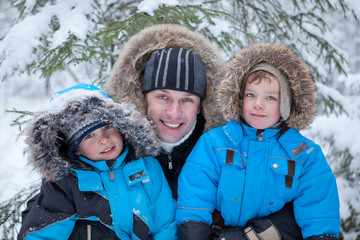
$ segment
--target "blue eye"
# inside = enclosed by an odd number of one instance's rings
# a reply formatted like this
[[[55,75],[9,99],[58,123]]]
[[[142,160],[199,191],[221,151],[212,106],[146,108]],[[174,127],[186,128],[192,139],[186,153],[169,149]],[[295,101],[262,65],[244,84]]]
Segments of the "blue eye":
[[[277,100],[275,97],[269,96],[266,98],[269,100]]]
[[[247,97],[252,97],[256,96],[252,93],[248,93],[244,95]]]
[[[166,100],[168,98],[166,96],[162,95],[160,95],[159,98],[162,99]]]
[[[95,135],[93,133],[89,133],[84,139],[89,139],[93,137]]]

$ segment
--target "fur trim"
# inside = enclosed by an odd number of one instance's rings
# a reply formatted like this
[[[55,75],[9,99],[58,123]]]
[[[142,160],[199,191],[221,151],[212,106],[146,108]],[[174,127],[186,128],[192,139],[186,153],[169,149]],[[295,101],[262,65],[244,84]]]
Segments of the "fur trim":
[[[145,117],[133,109],[129,104],[123,103],[119,104],[112,101],[106,101],[94,95],[81,98],[68,103],[65,108],[61,108],[58,112],[50,111],[41,112],[36,115],[33,122],[29,124],[26,130],[26,138],[25,142],[28,144],[30,152],[29,162],[42,176],[45,180],[52,181],[58,180],[70,173],[70,168],[74,168],[86,170],[88,168],[85,163],[77,159],[73,160],[67,156],[64,135],[62,134],[61,121],[69,114],[79,114],[81,115],[90,111],[94,113],[94,117],[98,118],[103,121],[106,121],[119,130],[122,135],[124,140],[124,144],[129,144],[134,150],[136,159],[146,156],[153,156],[157,155],[160,149],[158,141],[156,137],[154,128]]]
[[[290,117],[285,123],[290,127],[301,130],[309,126],[313,119],[316,109],[316,99],[315,94],[316,88],[314,80],[309,69],[300,57],[290,48],[284,45],[277,43],[259,43],[244,49],[237,53],[228,65],[228,68],[224,78],[221,82],[217,94],[217,102],[221,112],[227,121],[234,120],[240,121],[242,101],[239,100],[240,91],[242,83],[249,70],[255,65],[262,62],[268,63],[278,68],[287,75],[292,95],[292,103]]]
[[[114,99],[118,102],[127,102],[133,104],[139,112],[146,114],[146,109],[142,92],[142,82],[145,66],[152,53],[156,50],[168,48],[181,47],[199,54],[206,70],[207,78],[207,84],[206,93],[202,103],[203,114],[206,120],[205,130],[218,126],[224,123],[218,110],[214,108],[215,104],[215,87],[217,86],[225,71],[225,63],[217,51],[207,39],[200,34],[189,30],[179,25],[171,24],[160,24],[144,29],[134,36],[125,44],[109,78],[105,84],[106,92]]]

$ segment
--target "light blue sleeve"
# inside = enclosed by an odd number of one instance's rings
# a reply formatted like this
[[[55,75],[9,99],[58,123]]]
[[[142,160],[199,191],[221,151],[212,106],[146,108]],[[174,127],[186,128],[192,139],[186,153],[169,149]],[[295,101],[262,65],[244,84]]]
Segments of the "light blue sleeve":
[[[188,157],[180,175],[178,181],[178,196],[176,215],[175,219],[178,225],[185,221],[190,220],[198,221],[207,223],[209,226],[212,222],[212,214],[216,206],[216,196],[219,179],[219,172],[220,166],[211,142],[211,138],[207,132],[201,136],[194,148]]]
[[[156,159],[151,157],[146,157],[147,169],[151,177],[152,185],[152,207],[153,211],[154,211],[152,215],[154,224],[155,225],[154,229],[151,229],[151,233],[154,240],[177,240],[177,226],[175,222],[175,217],[176,201],[172,197],[172,193],[167,181],[160,165]]]
[[[24,239],[25,240],[43,240],[41,239],[48,240],[65,240],[69,239],[75,225],[76,219],[75,214],[74,216],[59,222],[57,222],[42,229],[38,231],[35,231],[28,234]]]
[[[296,221],[301,228],[302,232],[304,238],[326,234],[338,236],[340,231],[340,223],[339,200],[338,191],[335,177],[321,149],[318,145],[314,144],[312,149],[313,149],[303,167],[299,182],[298,194],[294,202],[294,212]]]
[[[53,182],[47,181],[42,184],[40,193],[29,210],[28,214],[24,218],[18,236],[18,240],[27,239],[68,239],[73,230],[77,216],[72,196],[69,190],[69,186],[63,181]]]

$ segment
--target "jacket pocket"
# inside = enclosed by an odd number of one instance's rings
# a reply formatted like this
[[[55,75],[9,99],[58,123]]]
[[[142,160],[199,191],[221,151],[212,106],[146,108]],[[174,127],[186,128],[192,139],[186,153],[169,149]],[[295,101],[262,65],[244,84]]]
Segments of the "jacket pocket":
[[[303,166],[302,162],[284,158],[274,157],[269,157],[268,162],[269,174],[267,184],[267,197],[268,201],[264,204],[269,204],[270,208],[272,212],[276,211],[282,208],[285,203],[291,201],[295,196],[298,188],[299,182],[299,177]]]

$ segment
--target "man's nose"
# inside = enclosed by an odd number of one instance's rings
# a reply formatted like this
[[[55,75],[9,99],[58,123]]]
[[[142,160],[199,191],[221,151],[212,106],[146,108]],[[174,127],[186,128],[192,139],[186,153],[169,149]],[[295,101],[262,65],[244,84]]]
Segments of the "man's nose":
[[[179,103],[174,101],[175,102],[171,103],[167,109],[167,113],[173,117],[176,117],[180,115],[181,113],[180,105]]]

